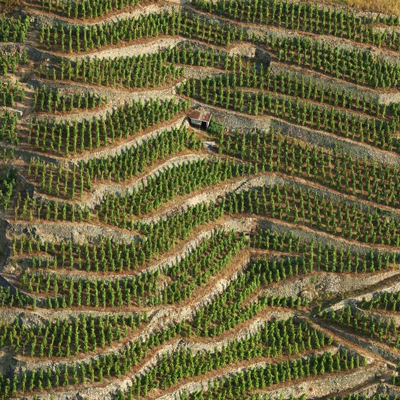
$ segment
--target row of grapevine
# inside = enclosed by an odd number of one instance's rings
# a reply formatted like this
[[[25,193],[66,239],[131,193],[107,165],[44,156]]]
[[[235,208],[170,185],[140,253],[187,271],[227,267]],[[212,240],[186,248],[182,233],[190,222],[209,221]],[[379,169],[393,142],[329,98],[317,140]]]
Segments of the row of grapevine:
[[[185,239],[198,226],[213,220],[221,216],[222,210],[211,205],[203,204],[189,207],[185,212],[171,216],[167,219],[161,219],[156,223],[144,224],[139,221],[132,224],[132,229],[136,229],[141,234],[146,236],[147,240],[138,242],[134,241],[128,244],[115,242],[109,238],[100,241],[98,246],[86,244],[72,246],[72,243],[57,244],[53,242],[32,239],[23,235],[19,240],[13,240],[12,249],[14,255],[26,251],[49,252],[54,258],[55,252],[60,253],[62,267],[75,268],[81,268],[66,261],[67,257],[77,260],[81,259],[83,268],[89,271],[95,271],[100,270],[100,262],[105,263],[104,270],[109,271],[114,268],[119,269],[121,265],[131,266],[132,269],[136,269],[173,248],[179,240]],[[46,268],[50,268],[50,257],[46,262]],[[62,206],[60,212],[68,211]],[[27,215],[27,208],[22,211]],[[43,266],[39,261],[37,265]],[[118,260],[117,263],[111,260]],[[86,261],[83,257],[85,254]]]
[[[114,194],[106,196],[104,200],[97,206],[93,214],[86,205],[82,206],[68,203],[48,200],[42,198],[32,197],[27,193],[23,195],[19,192],[15,210],[15,219],[29,220],[40,219],[57,221],[86,222],[94,218],[116,226],[127,228],[135,226],[134,217],[146,214],[160,206],[164,202],[172,199],[178,195],[183,195],[207,185],[215,184],[223,180],[234,178],[253,171],[249,168],[242,164],[218,160],[217,162],[202,160],[168,168],[148,178],[139,188],[134,190],[132,194],[128,193],[120,198]],[[80,193],[83,194],[84,182],[81,178]]]
[[[108,99],[99,96],[99,95],[86,92],[83,94],[77,94],[73,93],[69,95],[64,94],[60,89],[53,89],[44,85],[39,88],[35,88],[33,107],[36,111],[49,113],[62,112],[62,113],[74,111],[76,109],[93,109],[108,103]]]
[[[203,374],[242,359],[253,359],[260,355],[275,353],[279,354],[304,352],[304,350],[323,348],[330,343],[330,339],[304,323],[289,319],[284,321],[272,321],[261,326],[257,331],[242,339],[231,340],[223,349],[211,351],[205,350],[194,353],[189,349],[181,350],[161,356],[158,360],[154,368],[160,372],[160,379],[154,379],[155,375],[150,371],[134,382],[139,389],[138,395],[146,394],[152,387],[169,386],[173,383],[168,372],[167,364],[174,370],[173,377],[175,382],[188,376]],[[3,395],[27,394],[33,391],[39,392],[73,384],[92,382],[101,382],[106,378],[114,378],[126,374],[129,370],[147,357],[148,351],[170,340],[178,335],[185,335],[185,323],[180,323],[150,335],[147,339],[129,343],[116,353],[100,355],[94,363],[94,359],[61,366],[57,365],[53,368],[42,369],[21,372],[12,376],[0,374],[0,390]],[[362,360],[344,351],[336,354],[327,352],[321,355],[308,357],[292,361],[292,377],[286,379],[294,379],[304,376],[303,368],[298,369],[295,365],[300,360],[300,364],[313,366],[309,373],[322,373],[317,366],[326,364],[327,372],[338,371],[342,367],[346,369],[358,367]],[[287,338],[283,343],[278,339],[282,335]],[[295,338],[298,343],[294,346],[289,343]],[[60,329],[71,325],[61,325]],[[182,369],[183,364],[188,367]]]
[[[147,179],[143,186],[130,192],[126,193],[126,195],[114,194],[107,195],[97,208],[97,212],[100,219],[106,223],[110,222],[117,225],[121,223],[124,225],[128,222],[126,220],[135,215],[140,216],[145,215],[155,210],[161,205],[177,196],[185,195],[204,187],[214,185],[222,181],[235,178],[243,175],[249,172],[248,168],[242,164],[234,164],[229,161],[219,159],[212,161],[202,159],[197,161],[188,162],[166,169]]]
[[[37,241],[30,237],[14,238],[12,247],[14,255],[21,254],[47,253],[51,257],[33,256],[31,263],[32,272],[25,271],[21,277],[22,289],[46,295],[46,299],[39,300],[35,297],[23,306],[30,304],[58,309],[77,305],[93,307],[113,307],[132,303],[154,305],[179,301],[190,295],[196,286],[200,286],[227,264],[232,254],[244,245],[243,238],[232,247],[236,236],[231,231],[227,237],[221,231],[204,241],[176,263],[163,267],[162,271],[129,280],[125,279],[115,281],[93,280],[84,280],[74,281],[64,276],[59,276],[41,271],[35,272],[36,268],[54,269],[63,268],[75,268],[88,271],[121,271],[125,269],[137,268],[145,263],[146,255],[134,242],[127,244],[118,244],[108,239],[99,246],[89,245],[73,245],[71,241],[59,243]],[[253,316],[267,306],[293,307],[300,306],[307,299],[274,297],[262,297],[244,307],[241,306],[250,295],[261,286],[270,284],[300,274],[307,274],[315,270],[331,272],[342,272],[346,271],[359,273],[372,272],[389,268],[391,262],[397,262],[395,254],[372,252],[364,256],[331,246],[322,247],[319,243],[316,249],[314,243],[302,243],[298,239],[294,247],[292,235],[279,236],[269,231],[263,231],[251,238],[252,247],[284,252],[301,251],[304,257],[269,260],[254,260],[239,278],[232,282],[221,296],[196,314],[194,325],[197,335],[220,335],[224,331]],[[172,279],[171,283],[158,290],[156,282]],[[199,258],[203,254],[207,255],[203,258]]]
[[[319,317],[354,331],[358,334],[360,334],[394,347],[399,348],[400,345],[399,326],[397,326],[394,318],[389,322],[379,319],[379,317],[365,313],[361,313],[350,306],[347,306],[335,311],[331,311],[323,310]]]
[[[69,357],[96,351],[101,348],[112,345],[114,341],[119,341],[124,338],[142,324],[147,321],[147,316],[143,315],[136,315],[132,314],[128,317],[116,314],[97,317],[83,314],[71,319],[63,319],[57,318],[53,321],[48,321],[40,325],[33,327],[27,327],[17,320],[10,324],[2,323],[0,327],[0,348],[7,346],[12,348],[15,354],[19,354],[32,357]]]
[[[378,310],[393,311],[397,312],[400,311],[400,291],[394,292],[390,292],[387,291],[376,294],[373,297],[369,302],[364,299],[360,302],[359,301],[359,306],[365,309],[372,310]]]
[[[345,80],[368,86],[375,88],[397,88],[400,84],[400,66],[380,56],[376,56],[372,52],[356,49],[339,48],[323,40],[315,40],[304,36],[298,37],[279,37],[268,34],[262,39],[253,38],[256,42],[264,43],[266,49],[274,53],[278,61],[293,64],[304,67]]]
[[[341,273],[345,272],[360,273],[372,272],[389,268],[390,254],[371,253],[365,256],[350,251],[327,246],[323,249],[320,243],[315,250],[314,243],[302,243],[297,240],[297,250],[301,250],[301,256],[296,256],[273,258],[253,258],[241,275],[230,283],[223,293],[214,298],[211,303],[197,310],[193,322],[193,327],[197,336],[219,336],[224,332],[253,317],[266,307],[297,307],[308,304],[307,298],[284,298],[277,296],[272,297],[261,295],[260,288],[270,288],[271,284],[300,275],[306,275],[315,271],[325,271],[331,273]],[[292,247],[290,236],[286,237],[274,234],[269,231],[262,231],[251,238],[252,246],[269,250],[287,252]],[[249,303],[248,299],[258,293],[257,299]]]
[[[396,246],[400,245],[400,233],[397,229],[395,219],[388,213],[372,207],[362,207],[354,202],[340,201],[333,201],[311,190],[307,190],[293,186],[281,186],[277,185],[269,188],[263,187],[251,190],[232,193],[225,202],[225,208],[229,214],[244,213],[256,214],[307,226],[346,238],[372,244],[384,244]]]
[[[126,344],[122,349],[117,352],[98,356],[96,359],[92,358],[87,361],[77,362],[62,365],[58,364],[55,367],[41,368],[34,370],[27,370],[12,374],[0,374],[0,395],[4,400],[17,394],[25,394],[33,392],[48,392],[54,389],[64,386],[97,382],[103,382],[104,379],[119,377],[126,374],[130,369],[146,358],[148,351],[153,348],[169,340],[181,332],[182,328],[181,323],[168,328],[166,328],[151,335],[144,341],[140,341]]]
[[[17,42],[21,43],[25,41],[31,22],[29,17],[9,17],[2,13],[0,20],[0,42]]]
[[[339,248],[335,245],[327,245],[323,246],[320,242],[316,242],[315,238],[308,242],[300,239],[300,236],[295,240],[292,232],[280,234],[267,229],[251,233],[249,247],[291,253],[297,253],[303,256],[307,261],[308,265],[302,267],[302,272],[313,271],[339,272],[358,273],[372,273],[391,268],[399,262],[400,253],[375,251],[371,249],[368,253],[361,255],[357,252],[353,252],[349,248],[346,250],[342,247]]]
[[[96,244],[73,244],[70,240],[59,243],[46,241],[25,235],[13,238],[11,246],[12,255],[18,258],[22,256],[31,258],[29,265],[33,268],[60,269],[76,269],[86,271],[103,272],[142,269],[146,261],[146,255],[140,248],[139,243],[119,243],[107,238]],[[356,252],[347,251],[334,245],[324,246],[314,241],[310,243],[302,241],[299,236],[296,240],[292,233],[288,235],[266,230],[251,233],[250,241],[245,243],[251,248],[271,250],[281,252],[302,254],[308,261],[308,267],[302,267],[302,272],[317,270],[332,272],[368,273],[391,268],[391,265],[398,262],[398,254],[386,252],[377,252],[373,250],[363,256]],[[174,271],[181,268],[186,270],[188,264],[198,259],[200,253],[206,253],[209,244],[214,242],[207,239],[203,241],[199,247],[192,249],[190,255],[175,266],[171,266],[171,271],[162,271],[172,278]],[[222,233],[213,234],[212,239],[217,241],[224,237]],[[233,239],[229,235],[229,240]]]
[[[263,91],[286,95],[296,98],[312,101],[332,106],[336,108],[341,108],[363,114],[367,114],[378,119],[396,120],[400,120],[400,108],[398,103],[382,104],[364,94],[361,96],[343,88],[340,92],[337,86],[318,83],[311,76],[306,79],[304,74],[286,72],[280,71],[279,73],[275,72],[271,69],[264,70],[263,65],[252,64],[248,64],[244,67],[239,62],[239,72],[219,76],[218,79],[214,77],[209,78],[210,84],[207,85],[207,79],[199,82],[200,86],[204,86],[222,87],[226,90],[228,87],[234,90],[241,87],[252,88]]]
[[[25,65],[28,61],[28,56],[26,51],[20,52],[22,51],[11,49],[13,50],[7,51],[0,54],[0,75],[6,75],[9,73],[15,74],[19,65]]]
[[[41,307],[50,309],[91,307],[98,308],[111,308],[135,305],[141,307],[152,295],[156,295],[157,289],[157,283],[160,272],[158,271],[144,273],[130,278],[108,279],[100,279],[91,277],[75,279],[64,274],[56,273],[51,273],[41,270],[32,273],[24,270],[20,278],[20,286],[23,291],[39,294],[43,294],[47,296],[37,301],[37,305]]]
[[[394,217],[389,213],[373,207],[362,207],[354,202],[346,201],[333,201],[315,191],[294,186],[276,186],[256,188],[248,191],[234,192],[221,199],[218,204],[210,203],[200,205],[217,216],[226,213],[230,215],[240,213],[249,213],[303,225],[348,239],[355,240],[366,243],[394,246],[398,246],[400,242],[400,232]],[[28,193],[23,196],[19,193],[15,208],[15,219],[28,220],[39,219],[61,221],[83,222],[99,217],[98,213],[92,215],[88,209],[65,203],[30,197]],[[137,224],[132,218],[139,211],[132,205],[121,210],[104,206],[101,218],[110,224],[123,228],[134,229]]]
[[[230,375],[218,378],[211,384],[209,388],[190,393],[185,391],[180,396],[180,400],[198,400],[206,398],[222,398],[228,400],[236,400],[240,396],[248,395],[255,390],[264,388],[281,383],[285,383],[308,377],[322,375],[326,373],[331,373],[351,370],[362,365],[362,361],[358,355],[352,355],[347,349],[336,353],[326,352],[321,355],[319,354],[302,358],[298,358],[291,361],[287,360],[246,369],[242,371],[234,373]],[[144,377],[133,382],[131,386],[127,392],[120,391],[116,399],[119,400],[126,400],[134,398],[135,395],[139,397],[144,394],[153,387],[158,387],[163,381],[149,382],[150,386],[146,385],[147,382]],[[175,383],[175,380],[170,380],[169,386]],[[184,372],[185,368],[180,370]]]
[[[313,129],[321,130],[377,147],[384,150],[400,152],[400,141],[396,134],[399,124],[396,120],[386,121],[365,117],[351,112],[339,110],[334,107],[323,106],[285,96],[273,95],[269,93],[239,90],[231,90],[230,86],[224,87],[222,82],[212,79],[198,80],[193,78],[187,80],[179,88],[179,93],[199,100],[208,104],[247,113],[256,116],[266,114],[300,125],[309,127]]]
[[[187,44],[161,51],[156,54],[151,54],[134,57],[124,57],[95,59],[78,59],[74,61],[62,58],[59,64],[39,65],[39,74],[42,78],[55,80],[59,79],[99,85],[119,85],[127,88],[140,87],[151,87],[169,82],[173,77],[178,78],[184,73],[180,67],[172,70],[173,76],[166,62],[172,65],[181,64],[204,66],[236,71],[251,63],[238,55],[230,56],[225,52],[207,46],[204,51]]]
[[[165,61],[174,64],[180,64],[192,66],[206,67],[210,67],[214,69],[220,69],[226,71],[241,71],[254,70],[261,67],[265,63],[256,62],[238,54],[230,54],[217,48],[208,46],[194,46],[191,44],[185,43],[162,51],[159,53]]]
[[[22,102],[25,98],[25,90],[19,86],[18,82],[14,83],[10,81],[0,81],[0,106],[14,106],[17,101]]]
[[[170,64],[166,65],[160,53],[156,53],[130,57],[107,58],[101,59],[78,59],[74,61],[62,59],[60,63],[51,67],[48,66],[44,68],[40,64],[39,71],[39,75],[45,79],[62,80],[66,80],[106,86],[119,86],[127,88],[147,88],[160,86],[169,84],[183,77],[183,69]]]
[[[47,268],[45,264],[51,262],[33,258],[31,271],[25,270],[20,277],[20,285],[22,290],[41,295],[45,294],[46,298],[36,302],[39,306],[57,309],[76,306],[97,307],[107,307],[141,305],[175,304],[191,296],[194,291],[206,283],[229,263],[231,259],[244,245],[244,237],[238,237],[231,232],[227,236],[223,231],[204,241],[181,261],[165,266],[160,270],[135,276],[133,279],[124,278],[116,281],[108,280],[81,279],[77,282],[67,278],[35,268],[39,266]],[[99,254],[99,259],[95,260],[95,264],[103,260],[109,265],[109,269],[101,267],[101,271],[122,271],[130,268],[131,260],[120,256],[116,260],[112,258],[108,259],[103,254]],[[61,253],[60,266],[77,264],[78,269],[82,269],[82,262],[81,258],[74,260],[70,252],[66,258],[65,253]],[[199,259],[202,249],[208,254],[203,259]],[[53,261],[52,268],[58,269],[57,261]],[[159,284],[167,279],[168,283]],[[100,269],[95,267],[96,272]],[[86,259],[87,263],[91,261]]]
[[[365,95],[361,96],[344,89],[340,90],[335,86],[321,83],[310,77],[306,78],[302,73],[276,72],[268,68],[262,63],[251,62],[237,55],[231,56],[225,53],[207,47],[202,50],[188,45],[175,47],[162,53],[165,60],[174,64],[192,65],[216,68],[228,71],[234,71],[229,74],[220,76],[218,80],[214,77],[209,78],[213,84],[232,88],[247,87],[283,94],[307,100],[312,100],[320,103],[352,110],[379,118],[394,118],[398,121],[400,114],[398,103],[392,103],[388,105],[379,103],[371,97]]]
[[[291,139],[272,128],[267,132],[258,132],[243,134],[236,133],[230,134],[223,132],[218,135],[219,141],[219,153],[235,157],[246,162],[257,163],[260,171],[275,171],[313,181],[342,193],[346,193],[381,204],[398,208],[400,207],[400,193],[397,189],[400,185],[400,172],[397,167],[377,163],[356,158],[349,154],[340,152],[336,149],[329,151],[309,144],[299,140]]]
[[[2,162],[3,163],[7,163],[15,158],[15,149],[13,148],[3,148],[0,144],[0,166]]]
[[[294,2],[286,0],[275,0],[271,2],[266,0],[221,0],[215,1],[193,0],[192,4],[201,10],[214,14],[223,16],[244,22],[270,25],[293,30],[314,33],[318,35],[330,35],[376,46],[400,51],[400,35],[395,31],[384,30],[365,24],[365,18],[359,17],[353,12],[348,10],[338,10],[313,3],[301,2]],[[393,18],[399,21],[398,17],[393,16]]]
[[[118,139],[127,138],[156,124],[171,119],[185,110],[188,106],[186,102],[177,102],[173,99],[160,101],[151,99],[143,103],[135,101],[123,105],[107,113],[106,117],[94,118],[80,122],[76,121],[63,121],[58,123],[49,119],[31,119],[29,129],[28,143],[43,151],[51,151],[59,155],[67,157],[71,154],[80,153],[114,143]]]
[[[275,355],[298,353],[305,349],[310,350],[317,348],[324,347],[329,343],[329,339],[325,342],[325,338],[321,337],[319,333],[305,324],[295,325],[291,319],[285,321],[273,322],[262,327],[245,339],[239,340],[233,340],[221,350],[196,352],[189,350],[179,350],[172,354],[163,355],[154,367],[148,372],[133,380],[128,392],[125,396],[119,395],[116,399],[124,399],[144,397],[152,390],[156,388],[166,389],[181,380],[207,373],[246,359],[251,360],[261,357],[265,358]],[[293,379],[299,378],[294,374]],[[283,345],[276,345],[277,341]],[[298,342],[292,346],[292,342]]]
[[[21,253],[33,254],[37,252],[46,252],[50,257],[37,256],[33,255],[29,265],[33,272],[36,268],[57,269],[76,269],[88,272],[111,272],[142,269],[144,264],[143,253],[140,253],[133,243],[129,244],[121,244],[113,242],[108,238],[97,246],[90,245],[86,242],[77,247],[71,241],[58,243],[37,241],[24,235],[17,240],[14,236],[12,246],[14,256]],[[219,270],[229,258],[227,254],[232,251],[237,252],[244,244],[244,237],[237,238],[233,232],[215,231],[211,237],[203,240],[198,246],[193,248],[185,257],[174,263],[163,266],[161,272],[161,276],[169,277],[172,281],[177,280],[188,283],[195,278],[198,286],[210,272]],[[170,288],[179,289],[175,283],[159,289],[171,291]],[[25,283],[29,278],[29,274],[25,273]],[[206,254],[205,260],[201,259],[202,254]],[[33,281],[30,289],[34,290]],[[197,272],[203,276],[196,276]]]
[[[66,2],[58,0],[36,0],[36,3],[40,3],[42,10],[45,11],[58,13],[69,18],[81,18],[79,19],[98,18],[104,16],[114,11],[121,10],[140,4],[140,0],[84,0],[77,2],[71,2],[73,1]]]
[[[236,279],[229,283],[228,287],[220,294],[212,299],[213,301],[198,309],[193,318],[192,326],[196,335],[202,337],[213,337],[222,335],[225,331],[229,330],[257,315],[261,310],[267,307],[288,307],[293,308],[302,306],[307,304],[307,300],[293,297],[288,298],[277,296],[270,297],[261,295],[256,296],[255,300],[249,302],[248,299],[257,294],[260,290],[276,282],[295,276],[300,273],[304,259],[297,257],[293,259],[289,257],[283,258],[265,259],[254,259]]]
[[[392,384],[399,386],[400,386],[400,360],[397,364],[396,373],[397,374],[392,377]]]
[[[128,18],[113,22],[96,25],[70,25],[60,24],[51,26],[42,24],[40,34],[40,42],[48,49],[65,52],[66,51],[73,52],[88,51],[112,45],[118,45],[125,42],[130,42],[137,39],[161,36],[172,36],[179,35],[193,39],[212,42],[216,45],[229,45],[231,41],[243,37],[243,30],[225,26],[207,19],[203,19],[191,13],[173,11],[171,12],[162,12],[142,15],[137,18]]]
[[[66,278],[57,277],[51,274],[23,273],[21,285],[24,289],[41,293],[65,294],[61,297],[49,297],[39,305],[58,309],[76,305],[74,296],[81,306],[102,307],[129,305],[128,300],[142,305],[143,295],[150,296],[144,301],[150,305],[179,301],[190,295],[195,286],[201,285],[228,262],[231,254],[243,246],[243,240],[232,247],[233,232],[227,237],[220,233],[204,242],[180,262],[164,267],[161,274],[174,280],[158,293],[154,292],[154,280],[146,280],[149,289],[145,290],[146,284],[139,279],[139,285],[136,290],[130,281],[120,281],[113,285],[108,281],[80,281],[76,284]],[[306,274],[315,270],[334,272],[351,271],[366,273],[388,267],[388,253],[383,260],[380,252],[376,255],[372,252],[366,257],[360,257],[358,253],[345,252],[326,247],[324,253],[320,244],[315,252],[313,245],[304,248],[304,257],[254,260],[238,278],[231,283],[225,291],[208,306],[201,308],[194,317],[193,325],[197,336],[220,336],[224,330],[229,329],[253,316],[266,306],[279,307],[294,307],[302,305],[303,301],[299,298],[263,297],[254,302],[243,307],[245,300],[261,287],[300,274]],[[94,248],[89,252],[88,244],[84,245],[87,266],[91,261],[91,256],[96,257],[95,263],[104,262],[111,265],[111,271],[115,270],[114,265],[123,265],[129,254],[125,245],[124,255],[113,261],[114,254],[110,247],[112,243],[107,241],[108,254],[101,250],[101,258],[97,258],[98,251]],[[56,269],[58,264],[62,266],[69,265],[82,270],[81,253],[79,249],[77,260],[71,241],[66,249],[61,242],[57,264],[47,266]],[[257,246],[266,244],[268,249],[278,249],[269,245],[270,233],[264,231],[257,241]],[[45,268],[43,259],[36,265],[34,258],[33,268],[39,266]],[[200,261],[199,257],[204,252],[208,255]],[[153,278],[160,279],[158,272]],[[28,249],[32,242],[28,241]]]
[[[22,235],[20,238],[13,237],[12,250],[14,256],[25,254],[46,253],[50,257],[36,256],[32,256],[32,262],[28,264],[33,269],[37,268],[56,269],[76,269],[88,272],[111,272],[142,269],[145,262],[142,255],[133,242],[129,244],[125,243],[121,244],[113,241],[108,237],[97,245],[90,245],[86,242],[81,245],[75,245],[70,241],[58,243],[36,240],[31,236]],[[199,255],[203,252],[211,251],[212,247],[218,245],[223,242],[222,248],[235,242],[235,238],[231,231],[226,238],[224,231],[217,231],[208,239],[204,240],[195,248],[181,261],[163,268],[162,272],[167,276],[172,277],[179,268],[188,270],[188,263],[193,262],[196,260],[202,264],[207,265],[199,259]],[[240,242],[242,247],[242,239]],[[195,268],[194,264],[191,268]]]
[[[10,286],[0,286],[0,307],[7,307],[14,308],[12,307],[22,308],[26,308],[32,305],[33,301],[31,297]]]
[[[35,182],[40,190],[50,195],[75,199],[78,190],[81,198],[85,191],[90,191],[94,184],[107,180],[121,182],[143,173],[147,168],[155,163],[164,159],[170,155],[183,151],[185,148],[198,149],[202,143],[196,140],[193,133],[188,131],[186,127],[162,131],[161,133],[123,151],[118,155],[105,158],[95,158],[86,162],[80,162],[78,167],[74,164],[72,168],[67,168],[62,165],[49,164],[36,157],[31,159],[27,171],[28,180]]]
[[[194,133],[190,131],[184,126],[182,127],[163,131],[155,137],[150,138],[135,146],[121,152],[118,156],[105,158],[97,158],[89,160],[84,166],[89,172],[91,179],[100,180],[108,179],[117,182],[124,181],[144,172],[146,167],[150,166],[156,162],[164,159],[168,156],[182,151],[186,148],[193,150],[199,150],[203,144],[194,137]]]
[[[40,238],[36,239],[31,236],[23,235],[20,237],[13,237],[11,248],[13,256],[30,255],[37,253],[45,253],[50,257],[46,257],[51,263],[49,266],[43,257],[37,257],[33,256],[30,266],[35,267],[57,269],[57,268],[68,269],[76,269],[88,271],[101,271],[105,272],[123,270],[119,266],[124,265],[135,270],[142,268],[146,261],[146,254],[141,251],[140,247],[140,243],[133,242],[129,243],[119,243],[112,240],[108,237],[102,240],[96,245],[86,242],[81,245],[73,244],[71,240],[59,243],[43,241]],[[179,263],[171,265],[171,270],[164,268],[163,273],[172,276],[180,264],[182,268],[187,269],[188,260],[197,260],[202,251],[206,252],[210,245],[218,244],[225,236],[223,231],[212,232],[213,234],[210,239],[206,239],[197,247],[191,250],[187,257]],[[228,236],[228,243],[232,243],[232,231]]]
[[[89,173],[89,171],[85,171],[83,163],[78,166],[74,163],[72,167],[68,167],[63,164],[49,164],[45,162],[38,157],[30,158],[30,162],[27,168],[27,176],[29,181],[37,185],[37,189],[50,195],[54,195],[58,197],[69,198],[74,200],[79,192],[79,198],[82,198],[84,193],[92,189],[92,185]]]
[[[211,277],[215,276],[228,265],[231,260],[245,245],[245,240],[244,236],[240,236],[231,230],[227,235],[224,231],[217,231],[211,238],[205,240],[185,257],[178,262],[163,269],[163,274],[171,280],[171,283],[163,287],[155,298],[150,303],[151,305],[164,304],[172,304],[189,298],[193,293],[196,287],[200,287],[209,281]]]
[[[11,112],[7,109],[0,113],[0,140],[3,141],[3,140],[9,143],[17,145],[19,144],[19,140],[16,127],[18,118],[17,113]]]
[[[11,203],[12,198],[15,193],[16,185],[16,172],[12,170],[7,172],[6,176],[0,179],[0,210],[7,211]]]
[[[121,197],[115,194],[107,196],[98,207],[97,213],[107,224],[108,220],[109,208],[113,209],[117,219],[120,214],[139,215],[146,214],[157,208],[164,202],[169,200],[178,195],[187,194],[204,186],[215,184],[223,180],[234,178],[247,172],[249,170],[242,165],[219,160],[215,162],[210,162],[202,160],[171,167],[158,173],[154,176],[147,178],[142,187]],[[75,194],[77,184],[76,179],[76,170],[74,166],[72,173],[72,178],[71,197],[73,198]],[[80,195],[82,196],[85,183],[81,170],[80,179]],[[51,189],[53,181],[51,174],[48,183],[47,189]],[[42,178],[42,188],[46,189],[46,182]],[[67,172],[65,182],[68,182],[68,170],[63,170]],[[58,170],[62,172],[58,176],[62,175],[63,171],[61,165]],[[56,191],[60,189],[58,181]],[[85,181],[90,183],[90,179]],[[45,172],[45,168],[41,171]]]

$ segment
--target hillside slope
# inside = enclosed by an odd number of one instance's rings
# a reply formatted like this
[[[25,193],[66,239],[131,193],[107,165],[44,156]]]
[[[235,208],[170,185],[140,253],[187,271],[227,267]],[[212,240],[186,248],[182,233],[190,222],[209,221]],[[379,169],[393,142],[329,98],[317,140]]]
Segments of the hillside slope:
[[[311,399],[394,399],[400,397],[400,224],[400,17],[307,2],[251,0],[152,1],[148,0],[33,0],[20,3],[0,21],[0,399],[208,400]]]

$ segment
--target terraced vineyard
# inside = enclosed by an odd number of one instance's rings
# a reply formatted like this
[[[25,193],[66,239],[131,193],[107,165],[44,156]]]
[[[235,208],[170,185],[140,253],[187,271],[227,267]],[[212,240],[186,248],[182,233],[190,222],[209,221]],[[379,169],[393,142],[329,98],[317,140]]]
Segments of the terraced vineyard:
[[[41,400],[91,399],[118,400],[256,400],[267,399],[396,400],[400,394],[400,18],[309,1],[265,0],[11,0],[0,20],[0,372],[0,399]]]

